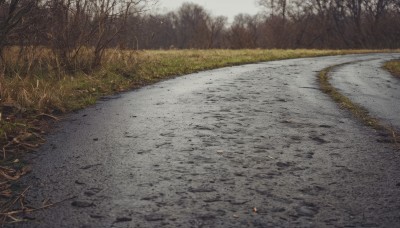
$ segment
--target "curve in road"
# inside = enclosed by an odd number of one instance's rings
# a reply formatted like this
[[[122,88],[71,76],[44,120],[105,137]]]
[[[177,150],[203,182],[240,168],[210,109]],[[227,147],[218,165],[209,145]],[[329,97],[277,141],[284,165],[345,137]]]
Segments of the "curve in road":
[[[347,111],[338,109],[328,96],[321,92],[315,79],[317,72],[331,65],[353,61],[380,58],[384,60],[399,58],[398,54],[372,54],[287,60],[233,67],[198,73],[163,82],[121,95],[120,99],[105,99],[94,106],[76,113],[61,123],[57,132],[48,137],[48,141],[34,157],[34,171],[23,180],[33,189],[27,197],[33,206],[40,207],[45,199],[60,203],[52,208],[28,216],[35,221],[14,225],[18,227],[250,227],[272,227],[383,226],[390,227],[399,224],[400,176],[400,156],[392,144],[378,143],[376,139],[378,133],[354,120]]]
[[[335,68],[332,73],[331,80],[332,85],[342,93],[356,103],[364,107],[374,116],[384,121],[388,126],[392,126],[398,130],[400,130],[400,107],[399,103],[400,99],[400,81],[382,68],[382,66],[385,62],[385,60],[379,58],[355,63],[347,64],[341,67]]]

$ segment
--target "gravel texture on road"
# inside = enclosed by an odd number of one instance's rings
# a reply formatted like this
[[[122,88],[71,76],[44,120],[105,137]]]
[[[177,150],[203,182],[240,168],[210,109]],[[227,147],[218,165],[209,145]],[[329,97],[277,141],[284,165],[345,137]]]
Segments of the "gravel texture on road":
[[[317,72],[329,66],[347,62],[374,59],[373,67],[385,60],[399,58],[399,54],[372,54],[286,60],[218,69],[184,76],[113,97],[104,98],[94,106],[73,114],[60,123],[54,134],[48,136],[48,142],[33,157],[33,172],[25,177],[23,183],[32,186],[27,198],[31,205],[40,206],[42,201],[61,202],[50,208],[28,215],[30,222],[18,224],[14,227],[397,227],[400,223],[400,151],[385,139],[386,135],[363,125],[318,89]],[[374,79],[399,91],[399,84],[395,82],[386,84],[386,74],[381,80],[375,72]],[[357,70],[370,69],[368,61],[357,64]],[[338,74],[342,71],[351,72],[348,65],[337,69]]]

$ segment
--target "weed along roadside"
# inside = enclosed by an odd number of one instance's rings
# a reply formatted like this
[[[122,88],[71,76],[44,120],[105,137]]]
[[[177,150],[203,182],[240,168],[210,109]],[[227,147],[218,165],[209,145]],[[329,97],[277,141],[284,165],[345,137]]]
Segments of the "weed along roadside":
[[[400,80],[400,60],[392,60],[394,61],[390,61],[384,64],[383,68],[392,73],[394,76],[399,78]]]
[[[21,71],[11,71],[0,78],[0,139],[2,156],[0,171],[1,218],[3,222],[9,222],[12,218],[25,210],[21,203],[26,189],[21,189],[18,185],[19,178],[29,172],[28,161],[24,161],[24,153],[38,150],[39,146],[45,142],[45,134],[51,131],[52,123],[66,113],[86,107],[95,103],[98,98],[137,88],[181,75],[216,68],[251,63],[287,59],[334,55],[355,54],[378,52],[385,52],[381,50],[268,50],[255,49],[257,50],[180,50],[158,51],[126,51],[108,50],[104,55],[102,66],[92,71],[76,69],[72,72],[66,72],[49,66],[54,61],[50,55],[43,54],[38,65],[33,65],[27,72],[18,67],[22,60],[16,59],[12,64],[13,69],[21,69]]]

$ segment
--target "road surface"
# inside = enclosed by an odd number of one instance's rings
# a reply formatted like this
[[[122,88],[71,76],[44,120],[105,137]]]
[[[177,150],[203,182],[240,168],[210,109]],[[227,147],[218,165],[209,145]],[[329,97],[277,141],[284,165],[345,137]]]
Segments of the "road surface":
[[[381,68],[385,59],[377,58],[367,61],[355,62],[336,69],[333,74],[332,81],[332,85],[340,90],[342,94],[350,98],[354,102],[368,109],[371,115],[378,117],[385,122],[386,125],[395,127],[398,130],[400,130],[400,80],[387,73]]]
[[[342,77],[333,81],[346,95],[363,100],[364,95],[351,89],[366,87],[362,78],[342,79],[354,72],[366,73],[397,91],[394,112],[400,107],[398,98],[399,84],[383,72],[377,69],[383,61],[400,57],[400,54],[372,54],[286,60],[226,68],[188,75],[102,100],[96,105],[73,114],[59,124],[58,130],[48,137],[48,142],[33,157],[33,172],[25,177],[24,184],[32,186],[27,199],[31,205],[41,206],[41,201],[56,202],[62,201],[49,209],[28,215],[30,222],[17,224],[16,227],[375,227],[396,227],[400,222],[400,154],[395,145],[387,143],[387,136],[363,125],[319,90],[316,79],[319,71],[328,66],[355,61],[365,61],[339,67],[331,77]],[[346,88],[344,80],[352,80],[360,86]],[[382,118],[394,121],[391,114]],[[383,108],[392,109],[385,102]],[[384,91],[384,97],[393,96]]]

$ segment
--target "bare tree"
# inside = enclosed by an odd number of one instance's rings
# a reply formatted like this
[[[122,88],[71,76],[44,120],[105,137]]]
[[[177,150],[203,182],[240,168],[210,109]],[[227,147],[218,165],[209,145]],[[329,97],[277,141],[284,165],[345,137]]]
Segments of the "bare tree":
[[[205,11],[203,7],[199,5],[191,3],[184,3],[179,9],[176,15],[175,22],[175,26],[178,37],[178,42],[179,48],[207,48],[209,33],[208,22],[209,24],[210,17],[209,13]]]
[[[230,42],[231,47],[236,49],[247,48],[256,48],[258,45],[258,41],[260,37],[260,21],[258,16],[252,16],[245,14],[240,14],[234,17],[234,21],[231,26],[229,30],[228,38]]]
[[[144,4],[148,1],[142,0],[48,0],[45,5],[48,10],[48,18],[51,22],[48,35],[49,40],[57,57],[59,66],[69,71],[84,68],[95,68],[100,65],[105,51],[127,28],[127,22],[129,15],[135,14],[142,11]],[[89,63],[85,59],[79,58],[83,51],[92,53]]]
[[[213,17],[208,20],[209,37],[208,42],[207,48],[220,48],[223,46],[222,41],[222,36],[227,23],[227,17],[221,16],[217,17]]]
[[[289,6],[289,0],[258,0],[258,4],[263,7],[269,11],[271,15],[275,15],[280,16],[285,20],[287,15],[287,13]]]
[[[93,18],[93,28],[94,34],[93,38],[94,54],[92,65],[94,68],[100,65],[105,50],[109,45],[116,37],[119,34],[126,28],[126,24],[128,17],[131,13],[140,11],[139,5],[145,1],[142,0],[98,0],[94,1],[91,1],[91,5],[90,5]]]
[[[37,1],[15,0],[0,0],[0,57],[3,58],[3,54],[4,48],[8,43],[10,35],[13,35],[14,31],[18,29],[18,26],[22,25],[21,21],[25,18],[36,3],[37,5]]]

